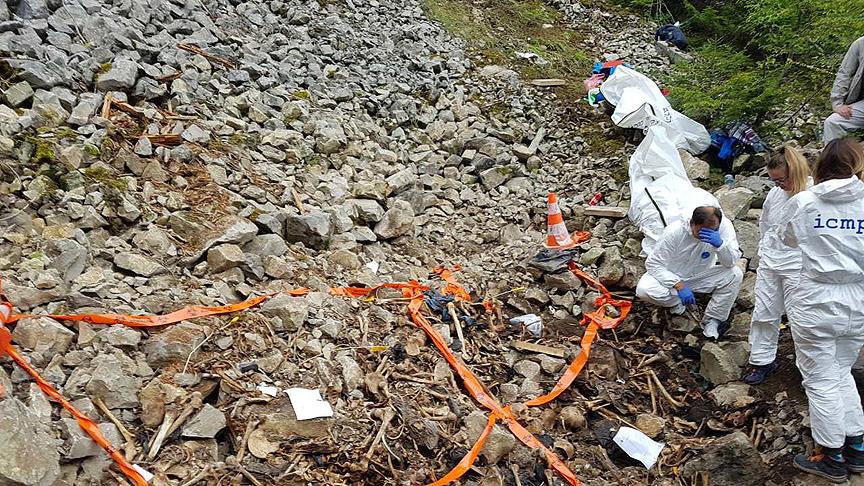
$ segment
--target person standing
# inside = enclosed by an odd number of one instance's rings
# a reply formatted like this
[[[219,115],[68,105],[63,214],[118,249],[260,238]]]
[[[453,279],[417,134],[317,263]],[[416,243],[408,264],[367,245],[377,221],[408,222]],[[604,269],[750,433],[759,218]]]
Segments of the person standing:
[[[784,150],[773,155],[767,164],[768,176],[775,185],[767,195],[759,221],[760,234],[759,251],[760,258],[755,287],[755,307],[752,314],[749,341],[751,349],[749,362],[751,366],[741,381],[753,385],[761,384],[777,367],[775,360],[777,350],[781,319],[786,310],[786,294],[797,285],[801,269],[801,250],[784,245],[778,230],[792,217],[788,210],[789,199],[812,185],[808,162],[794,147],[786,146]]]
[[[838,71],[831,92],[831,101],[833,113],[824,121],[823,140],[826,144],[832,140],[844,137],[851,131],[864,128],[864,36],[852,43],[844,58]]]
[[[812,438],[821,452],[813,456],[797,455],[793,462],[795,467],[837,483],[846,481],[850,472],[864,472],[864,413],[851,369],[864,343],[864,207],[864,183],[856,176],[864,167],[864,151],[859,143],[850,139],[838,139],[830,142],[823,151],[813,173],[815,184],[811,189],[800,193],[789,201],[794,214],[784,230],[784,243],[793,248],[800,248],[802,256],[802,273],[798,285],[790,291],[787,307],[796,354],[796,361],[808,399]]]

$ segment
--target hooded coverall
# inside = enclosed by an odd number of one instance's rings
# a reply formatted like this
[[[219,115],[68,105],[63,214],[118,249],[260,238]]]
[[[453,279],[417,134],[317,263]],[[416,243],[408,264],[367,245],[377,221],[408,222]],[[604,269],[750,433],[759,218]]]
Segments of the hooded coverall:
[[[725,217],[721,222],[719,229],[723,244],[718,248],[697,239],[692,235],[689,219],[675,222],[666,227],[653,252],[646,260],[646,273],[637,284],[636,293],[639,298],[653,304],[670,308],[682,303],[674,287],[675,283],[682,282],[695,293],[711,293],[712,296],[704,315],[705,320],[711,318],[721,321],[727,320],[737,297],[744,273],[736,264],[741,255],[733,224]]]
[[[779,187],[774,187],[767,195],[759,222],[760,232],[759,254],[760,258],[755,287],[755,306],[752,317],[749,339],[751,347],[750,364],[760,366],[774,362],[776,356],[781,318],[785,311],[788,292],[797,285],[801,269],[801,254],[800,249],[788,247],[782,240],[781,232],[792,217],[790,209],[788,193]]]
[[[858,129],[864,128],[864,37],[861,37],[851,44],[838,70],[831,92],[831,103],[833,108],[846,104],[852,108],[851,118],[846,118],[836,113],[831,114],[824,122],[823,140],[826,144],[832,140],[845,137],[849,132]]]
[[[794,215],[783,231],[784,240],[789,246],[800,248],[802,253],[802,273],[798,285],[790,291],[787,309],[796,350],[797,365],[803,377],[802,383],[808,395],[812,435],[816,443],[824,447],[839,448],[844,445],[845,437],[864,435],[864,414],[851,370],[864,343],[864,218],[864,182],[853,176],[848,179],[829,180],[793,197],[790,201]]]

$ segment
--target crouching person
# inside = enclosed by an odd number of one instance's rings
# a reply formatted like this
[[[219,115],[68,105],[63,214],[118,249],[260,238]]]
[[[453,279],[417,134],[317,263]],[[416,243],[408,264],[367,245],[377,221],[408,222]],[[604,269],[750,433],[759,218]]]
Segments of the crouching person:
[[[717,339],[729,328],[729,315],[738,295],[744,272],[736,265],[741,255],[733,225],[723,215],[719,208],[704,205],[695,209],[689,221],[680,221],[667,226],[654,251],[646,260],[646,273],[637,284],[636,294],[640,299],[670,309],[673,314],[684,314],[686,307],[696,305],[695,293],[712,294],[701,324],[704,336]]]
[[[796,361],[808,399],[811,431],[814,441],[822,452],[811,457],[797,455],[793,464],[800,469],[842,484],[848,479],[848,471],[864,473],[864,412],[851,370],[864,343],[864,230],[864,184],[856,175],[864,166],[861,145],[849,139],[839,139],[829,143],[821,155],[813,174],[815,185],[809,190],[800,193],[790,200],[794,214],[783,233],[787,246],[800,248],[802,255],[802,272],[798,285],[790,290],[787,308],[796,354]]]

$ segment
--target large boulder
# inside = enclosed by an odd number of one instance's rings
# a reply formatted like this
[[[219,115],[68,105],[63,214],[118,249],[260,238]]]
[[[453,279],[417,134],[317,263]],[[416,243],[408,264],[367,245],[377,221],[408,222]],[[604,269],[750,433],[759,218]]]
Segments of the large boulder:
[[[396,200],[390,208],[385,213],[382,218],[376,225],[374,229],[375,234],[380,238],[385,239],[390,239],[413,233],[414,227],[414,210],[409,202],[401,200]]]
[[[25,405],[15,398],[8,398],[0,401],[0,465],[0,484],[42,486],[51,486],[60,474],[58,444],[51,427],[51,422],[30,411]]]
[[[745,187],[740,187],[729,188],[725,186],[714,193],[718,200],[725,216],[731,220],[737,219],[745,216],[755,198],[755,194],[752,190]]]
[[[684,477],[692,477],[700,472],[707,473],[706,476],[711,478],[711,486],[763,486],[769,472],[758,451],[745,433],[738,431],[715,440],[693,459],[686,463],[681,472]]]

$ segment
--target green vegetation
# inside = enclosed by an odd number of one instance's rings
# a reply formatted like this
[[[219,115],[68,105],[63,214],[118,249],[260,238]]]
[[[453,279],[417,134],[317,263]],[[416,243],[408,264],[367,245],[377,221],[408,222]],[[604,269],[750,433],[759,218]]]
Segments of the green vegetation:
[[[109,72],[112,67],[112,63],[108,62],[99,65],[92,77],[93,82],[97,81],[99,77],[103,74]]]
[[[670,0],[665,3],[673,16],[680,21],[699,61],[694,65],[676,65],[666,81],[670,88],[672,102],[686,114],[714,127],[734,119],[741,119],[759,125],[772,110],[787,108],[794,110],[806,102],[828,111],[828,96],[836,69],[851,42],[864,33],[864,0]],[[619,4],[646,15],[652,15],[652,0],[612,0]],[[657,19],[662,22],[670,21],[669,17]]]
[[[451,33],[466,40],[470,48],[488,63],[512,67],[528,78],[552,77],[571,78],[571,85],[582,88],[574,82],[585,76],[590,68],[590,60],[578,47],[582,38],[581,34],[565,26],[560,12],[538,0],[501,0],[489,2],[470,2],[466,0],[425,0],[426,15],[440,23]],[[516,57],[515,52],[532,52],[549,63],[541,65]]]
[[[113,172],[103,167],[90,167],[83,170],[83,174],[86,179],[92,182],[102,184],[106,186],[111,187],[121,192],[126,191],[128,187],[125,180],[117,177]]]

